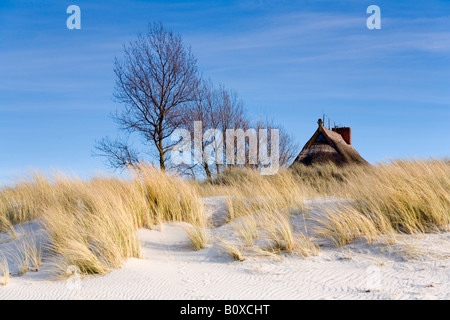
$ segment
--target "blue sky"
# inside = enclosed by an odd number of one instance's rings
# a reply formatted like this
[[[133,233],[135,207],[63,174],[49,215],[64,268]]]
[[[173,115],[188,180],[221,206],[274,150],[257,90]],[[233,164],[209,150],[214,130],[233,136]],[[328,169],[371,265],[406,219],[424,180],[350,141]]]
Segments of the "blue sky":
[[[421,158],[449,156],[450,82],[450,1],[363,1],[321,1],[155,1],[133,0],[70,1],[54,0],[42,1],[0,0],[0,185],[33,168],[46,172],[54,168],[85,177],[107,170],[101,158],[91,157],[95,140],[107,135],[114,137],[118,131],[109,114],[121,106],[111,99],[114,86],[113,61],[115,56],[121,56],[123,44],[135,38],[151,21],[159,21],[181,35],[198,59],[198,67],[206,76],[237,91],[253,116],[270,115],[287,129],[303,145],[316,129],[316,120],[324,113],[339,124],[352,126],[353,143],[362,156],[373,163],[394,158]],[[81,8],[82,30],[67,30],[66,25],[66,8],[73,3]],[[381,30],[366,29],[367,7],[373,3],[381,8]]]

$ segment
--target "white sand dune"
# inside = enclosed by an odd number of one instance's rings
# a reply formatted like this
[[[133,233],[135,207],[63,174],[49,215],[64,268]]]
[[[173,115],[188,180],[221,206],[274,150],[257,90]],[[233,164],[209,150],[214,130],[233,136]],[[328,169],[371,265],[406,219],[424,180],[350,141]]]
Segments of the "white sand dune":
[[[306,258],[285,255],[280,262],[267,257],[251,256],[242,262],[233,261],[217,243],[197,252],[192,250],[184,229],[188,225],[181,223],[163,224],[161,231],[143,229],[138,231],[145,259],[129,259],[121,270],[116,270],[105,276],[92,276],[78,280],[73,277],[68,280],[53,280],[45,267],[38,272],[30,272],[20,277],[12,277],[9,284],[0,288],[0,299],[450,299],[450,233],[407,236],[401,236],[396,245],[390,247],[380,243],[369,246],[362,240],[340,249],[325,245],[318,256]],[[47,241],[44,231],[36,221],[21,226],[40,241]],[[212,238],[222,237],[227,238],[235,237],[230,224],[226,224],[211,230]],[[15,242],[26,234],[20,232],[18,239],[14,240],[4,233],[0,238],[0,251],[13,250]],[[217,210],[210,214],[219,219],[223,206],[220,197],[205,200],[207,207]],[[315,201],[309,206],[323,205],[325,201]],[[10,262],[12,274],[16,271]]]

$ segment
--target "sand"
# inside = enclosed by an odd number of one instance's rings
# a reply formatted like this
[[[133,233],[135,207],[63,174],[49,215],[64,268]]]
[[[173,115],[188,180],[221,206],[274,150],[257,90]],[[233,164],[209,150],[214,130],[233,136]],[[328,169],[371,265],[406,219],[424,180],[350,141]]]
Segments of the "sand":
[[[236,237],[231,226],[223,221],[224,203],[221,197],[205,199],[209,215],[217,221],[216,228],[211,229],[212,244],[203,250],[193,251],[185,231],[188,225],[184,223],[163,224],[159,230],[142,229],[137,232],[143,248],[144,259],[128,259],[122,268],[103,276],[90,276],[79,279],[76,275],[66,280],[55,280],[49,266],[43,265],[38,272],[29,272],[22,276],[12,276],[8,285],[0,287],[0,299],[237,299],[450,299],[450,233],[399,236],[396,245],[389,246],[382,242],[369,246],[363,239],[339,249],[324,243],[318,256],[304,258],[294,255],[283,255],[280,260],[251,254],[242,262],[232,260],[215,239],[222,238],[231,240]],[[47,243],[48,239],[45,231],[37,220],[16,226],[18,238],[13,240],[9,234],[0,233],[0,253],[14,252],[16,244],[24,237],[31,236],[38,242]],[[308,203],[311,212],[317,211],[320,207],[340,200],[334,199],[318,199]],[[18,272],[10,259],[10,267],[13,274]]]

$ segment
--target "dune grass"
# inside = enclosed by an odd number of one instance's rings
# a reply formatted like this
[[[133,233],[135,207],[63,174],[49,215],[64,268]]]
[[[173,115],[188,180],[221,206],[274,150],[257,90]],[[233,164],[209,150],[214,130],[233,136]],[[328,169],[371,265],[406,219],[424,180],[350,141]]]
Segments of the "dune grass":
[[[43,255],[42,246],[38,243],[36,243],[35,239],[28,235],[25,235],[18,243],[15,249],[10,252],[12,260],[18,268],[19,276],[31,271],[38,272],[42,263],[42,259]]]
[[[241,262],[245,260],[245,257],[242,250],[242,246],[238,244],[235,244],[231,242],[224,239],[222,239],[220,244],[233,259],[237,261],[241,261]]]
[[[186,232],[191,242],[191,247],[192,245],[193,250],[197,251],[202,249],[206,247],[208,245],[209,239],[209,233],[207,229],[203,227],[193,225],[187,228],[186,227]]]
[[[285,252],[289,254],[295,253],[303,257],[307,257],[311,255],[317,255],[319,251],[317,247],[308,236],[301,232],[294,231],[294,226],[291,220],[292,218],[290,213],[285,211],[286,212],[272,212],[263,216],[262,220],[263,222],[263,228],[268,236],[268,240],[270,244],[269,250],[276,253]]]
[[[336,247],[342,247],[360,238],[365,238],[369,244],[373,244],[376,240],[380,232],[376,225],[374,220],[370,217],[363,214],[350,205],[342,205],[333,209],[326,209],[324,216],[315,219],[318,225],[315,229],[317,235],[324,238],[330,239]]]
[[[362,237],[372,244],[382,235],[391,242],[395,240],[395,234],[433,232],[447,231],[450,226],[450,164],[448,160],[429,160],[395,161],[374,166],[360,166],[356,165],[340,168],[333,164],[309,167],[300,165],[290,170],[284,170],[274,177],[257,176],[252,170],[237,170],[233,172],[225,172],[224,176],[210,183],[206,183],[200,193],[204,195],[215,195],[219,192],[231,196],[228,200],[229,221],[258,212],[265,212],[266,220],[272,220],[272,228],[268,230],[276,246],[288,252],[294,252],[293,236],[288,223],[279,212],[295,208],[302,209],[304,197],[335,197],[349,199],[348,203],[334,208],[324,208],[323,214],[314,220],[319,226],[314,230],[318,236],[330,239],[335,246],[343,246]],[[241,227],[241,235],[250,245],[252,238],[248,231]],[[309,237],[304,243],[310,243]]]
[[[259,229],[260,227],[258,223],[258,219],[256,214],[249,214],[241,219],[233,222],[234,228],[237,232],[240,239],[242,239],[247,247],[252,247],[254,244],[254,240],[259,237]]]
[[[336,246],[343,246],[358,238],[365,238],[371,244],[382,234],[392,238],[395,234],[406,234],[447,231],[450,226],[450,164],[446,161],[434,160],[432,161],[399,161],[379,165],[350,176],[345,184],[345,195],[353,200],[351,205],[339,206],[332,210],[328,210],[324,216],[317,221],[320,225],[319,234],[333,241]]]
[[[10,274],[8,262],[4,255],[0,254],[0,285],[2,285],[3,286],[9,284]]]
[[[447,229],[450,224],[450,164],[445,161],[433,160],[435,161],[400,161],[378,165],[371,171],[366,171],[353,177],[352,182],[349,187],[349,191],[353,199],[357,200],[355,206],[360,211],[373,219],[381,232],[388,232],[392,227],[396,232],[405,233],[436,232],[443,228]]]
[[[136,231],[143,227],[151,228],[164,222],[183,221],[192,225],[188,232],[193,248],[198,250],[208,245],[207,225],[201,198],[208,196],[228,196],[228,221],[234,223],[238,236],[248,248],[255,245],[255,239],[265,235],[273,244],[272,251],[295,253],[305,256],[317,254],[317,246],[307,234],[294,230],[291,217],[304,212],[304,198],[329,196],[349,199],[348,204],[329,209],[317,219],[317,236],[330,239],[336,246],[343,246],[359,238],[365,238],[370,243],[376,241],[379,235],[391,235],[399,233],[437,232],[448,230],[450,223],[450,162],[443,160],[418,160],[414,161],[399,161],[373,166],[349,166],[342,168],[330,165],[312,167],[298,166],[292,169],[283,169],[275,176],[263,176],[250,169],[226,170],[224,174],[212,181],[196,182],[165,174],[147,164],[132,171],[129,180],[106,177],[101,177],[86,181],[56,173],[49,177],[36,173],[21,179],[13,186],[0,188],[0,231],[9,232],[14,236],[14,225],[36,219],[42,220],[50,236],[50,250],[57,258],[62,274],[70,266],[77,266],[83,274],[103,274],[120,267],[125,259],[132,257],[140,258],[142,254]],[[28,266],[35,264],[29,253]]]
[[[256,171],[249,169],[237,169],[233,170],[226,170],[222,176],[212,182],[196,183],[193,185],[199,190],[198,192],[202,197],[217,196],[227,196],[228,220],[230,222],[238,218],[250,215],[256,212],[263,211],[269,212],[290,209],[302,210],[304,198],[311,195],[311,189],[306,185],[298,182],[297,177],[290,171],[286,169],[281,170],[277,175],[271,176],[262,176]]]
[[[178,177],[165,176],[150,166],[142,166],[138,172],[133,172],[133,180],[123,180],[105,177],[84,181],[75,177],[70,177],[59,174],[46,178],[41,175],[34,175],[25,180],[20,181],[16,186],[3,190],[0,194],[1,203],[0,214],[4,225],[20,223],[34,219],[41,219],[50,236],[51,244],[49,249],[57,259],[58,268],[62,274],[70,266],[77,266],[83,274],[103,274],[121,266],[124,259],[132,257],[140,258],[142,254],[136,231],[142,227],[151,227],[166,221],[184,221],[194,224],[200,224],[204,219],[200,198],[187,182]],[[17,262],[23,265],[19,268],[24,272],[29,268],[29,257],[24,247]]]
[[[168,176],[159,170],[151,166],[141,166],[138,171],[133,172],[135,179],[139,184],[146,198],[152,217],[157,224],[168,221],[183,221],[200,226],[205,224],[205,221],[202,202],[196,189],[187,181],[177,176]]]

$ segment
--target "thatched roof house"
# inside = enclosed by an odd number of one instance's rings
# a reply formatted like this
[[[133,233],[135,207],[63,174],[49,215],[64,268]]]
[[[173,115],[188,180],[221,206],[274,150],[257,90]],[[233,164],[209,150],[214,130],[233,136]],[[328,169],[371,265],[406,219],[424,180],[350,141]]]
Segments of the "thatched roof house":
[[[335,127],[331,130],[324,127],[321,118],[318,121],[318,128],[310,140],[305,145],[293,164],[300,163],[306,165],[310,165],[320,163],[332,162],[338,165],[351,164],[349,163],[368,164],[353,147],[351,144],[351,128],[347,127]]]

